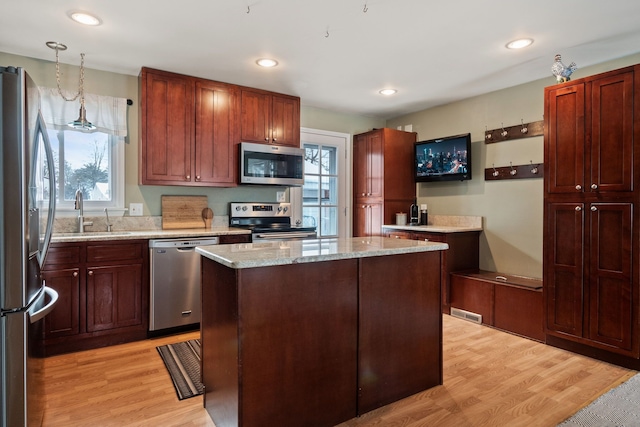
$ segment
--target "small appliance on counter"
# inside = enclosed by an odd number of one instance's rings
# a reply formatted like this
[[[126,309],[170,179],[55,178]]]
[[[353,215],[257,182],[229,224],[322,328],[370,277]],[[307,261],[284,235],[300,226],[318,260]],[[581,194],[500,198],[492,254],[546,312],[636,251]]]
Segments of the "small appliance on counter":
[[[419,225],[420,223],[419,211],[417,203],[417,200],[414,200],[414,202],[410,207],[410,221],[409,225]]]
[[[290,203],[244,203],[230,203],[229,222],[229,227],[236,227],[251,230],[253,242],[264,241],[302,239],[315,239],[317,236],[316,231],[316,227],[307,227],[291,225],[291,208]]]
[[[420,225],[428,225],[428,217],[427,204],[421,204],[420,213]]]

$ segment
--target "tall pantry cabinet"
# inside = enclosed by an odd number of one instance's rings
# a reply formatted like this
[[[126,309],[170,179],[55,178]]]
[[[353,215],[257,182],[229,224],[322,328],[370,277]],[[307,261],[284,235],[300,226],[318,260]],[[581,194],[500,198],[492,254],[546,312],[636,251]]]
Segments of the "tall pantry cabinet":
[[[413,151],[417,136],[416,132],[407,132],[386,128],[381,128],[354,136],[353,147],[353,195],[354,199],[353,218],[353,237],[377,235],[382,235],[381,225],[395,223],[395,214],[399,212],[407,213],[416,196],[416,186],[413,176]]]
[[[640,344],[639,230],[640,138],[640,64],[546,88],[544,108],[545,147],[544,208],[544,284],[547,343],[632,367],[638,367]]]

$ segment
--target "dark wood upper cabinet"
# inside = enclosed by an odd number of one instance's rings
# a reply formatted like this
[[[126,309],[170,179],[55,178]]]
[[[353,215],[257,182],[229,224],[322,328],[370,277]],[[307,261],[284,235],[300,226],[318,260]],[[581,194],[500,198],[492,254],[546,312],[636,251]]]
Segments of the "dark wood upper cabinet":
[[[235,184],[236,180],[236,150],[238,139],[239,90],[236,86],[203,80],[197,80],[195,86],[196,115],[195,120],[195,182],[208,185]]]
[[[270,143],[300,147],[300,99],[295,97],[147,68],[142,68],[140,79],[141,102],[140,123],[141,134],[139,168],[139,182],[144,185],[166,185],[231,187],[237,185],[237,145],[242,141]]]
[[[637,145],[640,139],[640,65],[613,71],[545,88],[545,160],[549,173],[545,173],[544,214],[544,277],[547,339],[558,345],[564,341],[596,348],[605,353],[615,353],[637,360],[640,356],[640,331],[637,312],[640,307],[639,216],[638,212],[640,165]]]
[[[416,197],[416,185],[412,174],[413,168],[413,151],[416,138],[416,133],[385,128],[378,129],[354,136],[353,147],[353,195],[354,199],[353,220],[353,236],[382,235],[381,225],[394,223],[395,212],[408,212],[410,205]]]
[[[298,147],[300,146],[300,99],[296,97],[248,88],[241,88],[241,142],[270,143]]]
[[[140,183],[156,185],[183,185],[192,183],[193,131],[193,109],[194,83],[190,77],[143,68],[140,85],[142,106],[140,114],[141,122],[141,135],[139,167]]]

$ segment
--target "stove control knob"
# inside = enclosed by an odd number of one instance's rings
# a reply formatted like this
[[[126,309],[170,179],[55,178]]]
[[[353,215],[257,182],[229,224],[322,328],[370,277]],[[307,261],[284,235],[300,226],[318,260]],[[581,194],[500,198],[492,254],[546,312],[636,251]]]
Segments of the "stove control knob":
[[[240,206],[236,206],[235,209],[236,211],[240,211],[241,209],[241,207]]]
[[[289,210],[288,209],[287,207],[284,207],[283,210],[285,213]]]
[[[283,208],[282,206],[279,206],[277,209],[278,214],[280,212],[282,212]]]
[[[246,210],[248,209],[246,205],[244,206],[242,206],[242,210],[244,211],[248,211]]]

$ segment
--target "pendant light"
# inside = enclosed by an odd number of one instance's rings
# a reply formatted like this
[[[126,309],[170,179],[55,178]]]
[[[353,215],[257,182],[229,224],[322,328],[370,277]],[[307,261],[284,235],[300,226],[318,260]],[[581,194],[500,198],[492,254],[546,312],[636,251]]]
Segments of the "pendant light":
[[[72,98],[67,98],[62,92],[60,85],[59,51],[63,51],[67,49],[67,46],[61,43],[51,41],[46,43],[47,46],[55,51],[56,55],[56,79],[58,92],[62,98],[68,101],[74,101],[80,97],[80,106],[78,119],[68,123],[68,126],[74,129],[81,130],[93,130],[97,128],[94,125],[86,119],[86,115],[84,91],[84,53],[80,53],[81,59],[78,93]]]

